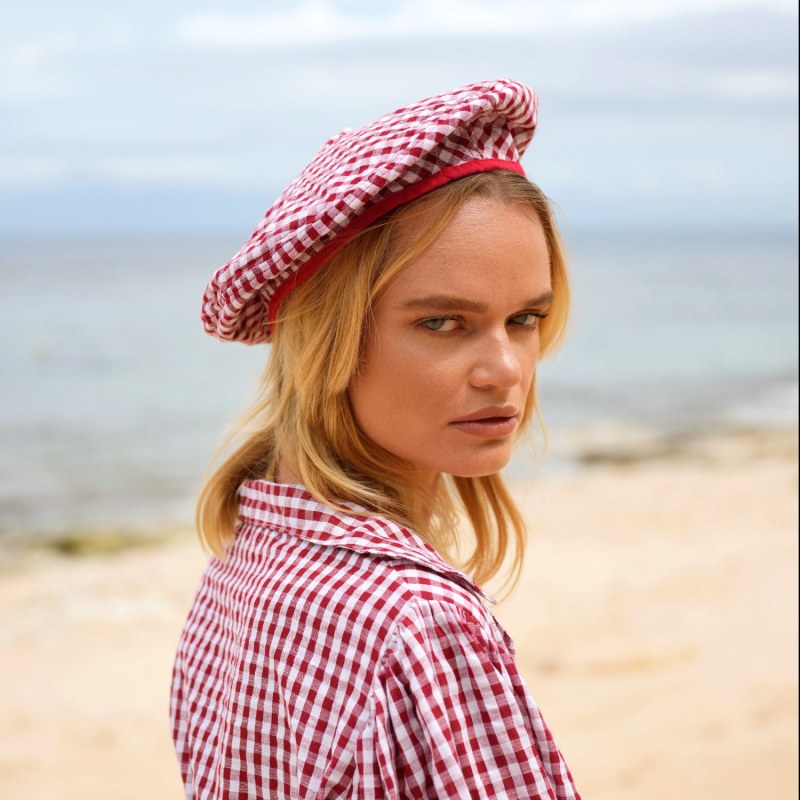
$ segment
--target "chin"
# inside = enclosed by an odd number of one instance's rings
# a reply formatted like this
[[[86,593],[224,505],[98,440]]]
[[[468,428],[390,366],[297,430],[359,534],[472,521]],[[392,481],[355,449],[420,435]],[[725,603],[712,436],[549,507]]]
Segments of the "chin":
[[[451,470],[443,470],[454,477],[469,478],[474,478],[485,477],[499,473],[508,463],[510,459],[510,454],[505,454],[501,457],[477,459],[473,464],[466,464],[462,463]]]
[[[502,471],[503,467],[502,466],[494,469],[472,470],[468,471],[462,470],[450,473],[452,477],[459,478],[480,478],[495,475]]]

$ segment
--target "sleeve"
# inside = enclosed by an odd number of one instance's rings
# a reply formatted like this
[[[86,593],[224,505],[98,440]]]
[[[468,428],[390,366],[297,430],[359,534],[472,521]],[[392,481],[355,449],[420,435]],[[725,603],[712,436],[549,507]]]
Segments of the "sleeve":
[[[505,646],[495,640],[493,626],[458,607],[442,603],[421,603],[412,605],[397,624],[373,692],[370,721],[364,733],[360,755],[361,797],[437,799],[466,798],[543,798],[579,800],[569,770]]]

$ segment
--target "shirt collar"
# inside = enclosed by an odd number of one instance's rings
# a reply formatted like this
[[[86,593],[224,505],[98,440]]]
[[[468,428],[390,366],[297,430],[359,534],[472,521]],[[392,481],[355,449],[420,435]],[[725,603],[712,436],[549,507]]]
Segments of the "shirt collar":
[[[434,548],[413,531],[385,517],[373,516],[350,516],[316,500],[305,487],[289,484],[279,484],[264,480],[247,480],[241,486],[239,492],[239,516],[241,521],[276,530],[280,530],[308,541],[388,558],[409,561],[433,570],[463,585],[490,603],[496,602],[468,576],[447,563]],[[365,510],[353,503],[341,503],[342,507],[355,511]]]

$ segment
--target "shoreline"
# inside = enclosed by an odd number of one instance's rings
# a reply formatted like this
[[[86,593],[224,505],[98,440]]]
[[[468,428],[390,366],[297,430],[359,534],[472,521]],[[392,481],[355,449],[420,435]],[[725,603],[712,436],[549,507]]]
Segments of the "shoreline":
[[[666,431],[643,426],[610,424],[591,428],[556,429],[548,434],[546,443],[521,442],[510,464],[504,473],[511,488],[561,479],[566,476],[580,476],[607,469],[630,469],[671,463],[716,465],[722,463],[737,463],[750,459],[791,458],[797,456],[798,426],[792,425],[767,427],[720,425],[713,429]],[[0,578],[9,567],[15,568],[26,561],[48,555],[71,558],[107,554],[159,545],[177,536],[192,535],[193,525],[188,513],[157,522],[120,524],[108,523],[67,525],[59,530],[0,530]],[[187,497],[179,504],[188,509],[192,508],[193,498]]]

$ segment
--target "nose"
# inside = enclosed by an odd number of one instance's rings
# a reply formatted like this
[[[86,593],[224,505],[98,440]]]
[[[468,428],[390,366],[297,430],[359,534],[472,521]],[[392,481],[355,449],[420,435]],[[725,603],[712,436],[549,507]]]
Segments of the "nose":
[[[470,382],[476,388],[511,388],[522,381],[524,372],[521,360],[522,353],[516,352],[517,348],[509,338],[508,331],[504,329],[497,332],[493,332],[476,343],[476,352],[470,376]]]

